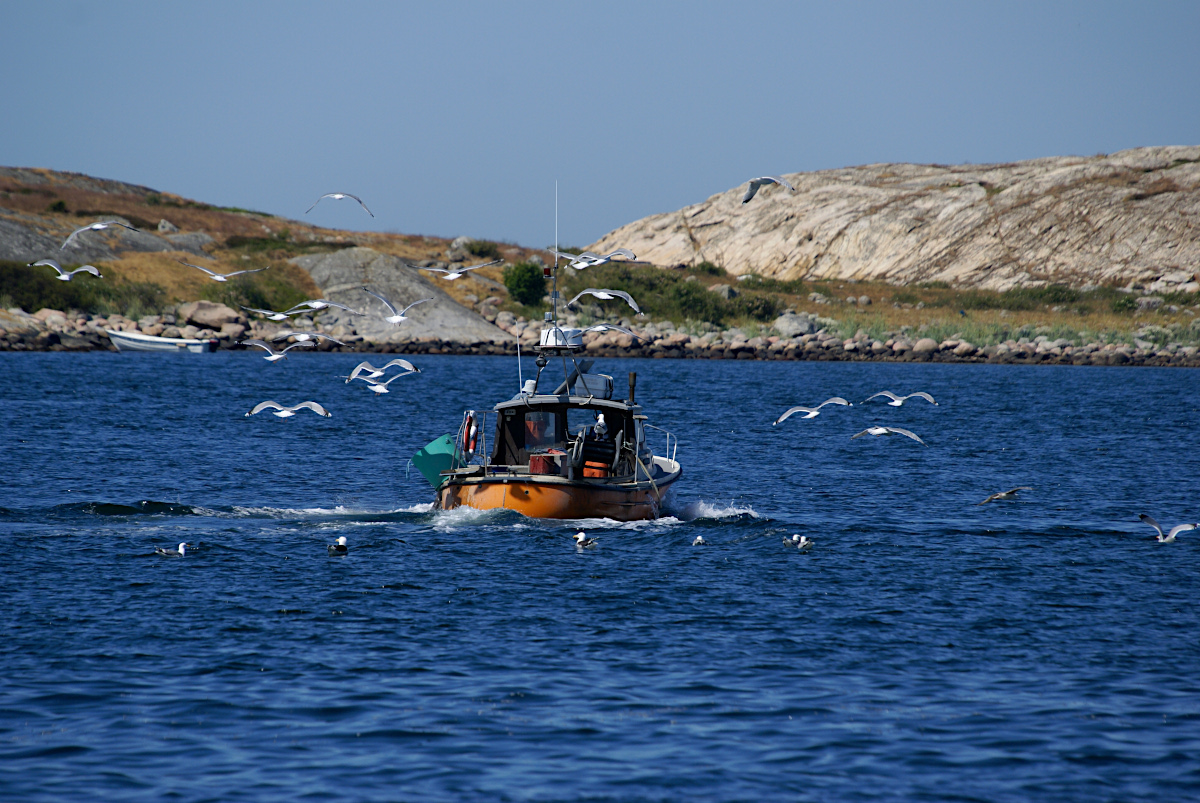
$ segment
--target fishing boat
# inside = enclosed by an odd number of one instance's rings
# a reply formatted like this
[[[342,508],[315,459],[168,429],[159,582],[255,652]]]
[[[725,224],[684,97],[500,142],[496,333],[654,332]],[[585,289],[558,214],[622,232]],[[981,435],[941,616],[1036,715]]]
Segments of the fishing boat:
[[[658,518],[666,495],[683,472],[676,458],[677,440],[673,434],[648,423],[648,416],[635,398],[636,373],[629,373],[626,399],[615,398],[613,376],[589,372],[593,361],[576,359],[583,348],[581,329],[560,327],[557,322],[558,282],[551,294],[553,311],[547,313],[536,351],[537,376],[520,383],[519,393],[496,404],[491,411],[466,410],[457,433],[436,439],[415,454],[411,462],[436,489],[436,508],[510,509],[533,518],[565,519],[602,518],[626,521]],[[556,385],[545,370],[552,361],[563,363],[563,380]],[[490,451],[487,441],[489,411],[494,421]],[[666,447],[660,455],[651,448],[652,440]]]
[[[110,340],[119,351],[136,351],[205,353],[215,350],[218,345],[218,339],[193,339],[152,336],[136,332],[127,332],[109,329],[104,329]]]

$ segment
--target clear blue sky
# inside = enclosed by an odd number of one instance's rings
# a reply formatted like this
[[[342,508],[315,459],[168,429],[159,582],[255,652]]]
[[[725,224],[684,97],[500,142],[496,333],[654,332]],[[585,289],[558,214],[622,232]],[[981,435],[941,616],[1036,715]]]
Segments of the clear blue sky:
[[[361,195],[378,217],[372,220],[349,202],[323,202],[306,219],[336,227],[496,239],[543,247],[554,239],[554,187],[559,182],[560,242],[584,246],[618,225],[705,199],[755,176],[887,161],[953,163],[1006,161],[1053,155],[1110,152],[1134,146],[1200,143],[1200,2],[1158,2],[533,3],[157,2],[72,3],[43,1],[0,4],[0,164],[47,167],[139,183],[214,204],[240,206],[298,218],[322,192],[341,191]]]

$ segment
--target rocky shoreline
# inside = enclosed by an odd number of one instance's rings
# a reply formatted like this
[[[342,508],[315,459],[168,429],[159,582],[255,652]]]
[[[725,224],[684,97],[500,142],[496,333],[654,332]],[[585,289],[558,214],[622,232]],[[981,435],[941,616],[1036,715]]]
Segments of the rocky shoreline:
[[[691,333],[678,330],[669,322],[639,324],[625,319],[620,323],[641,335],[641,340],[614,330],[584,334],[584,353],[589,356],[706,359],[917,362],[1200,367],[1200,348],[1176,343],[1081,343],[1039,335],[979,347],[956,337],[940,341],[914,333],[897,333],[885,340],[873,339],[861,330],[848,339],[831,332],[834,320],[788,311],[764,334],[752,336],[736,329]],[[0,351],[116,351],[104,329],[159,336],[217,340],[221,348],[241,348],[236,341],[250,337],[269,339],[287,329],[272,322],[253,320],[224,306],[207,302],[191,302],[160,315],[144,316],[136,321],[120,315],[98,316],[44,309],[31,314],[15,308],[0,312]],[[365,353],[487,355],[514,355],[517,349],[514,340],[463,342],[425,336],[402,342],[378,342],[353,333],[353,327],[325,315],[291,321],[291,330],[323,332],[344,342],[343,346],[323,339],[314,350]],[[507,312],[498,312],[492,321],[529,351],[538,340],[542,322],[525,320]],[[579,321],[568,315],[565,326],[579,325]]]

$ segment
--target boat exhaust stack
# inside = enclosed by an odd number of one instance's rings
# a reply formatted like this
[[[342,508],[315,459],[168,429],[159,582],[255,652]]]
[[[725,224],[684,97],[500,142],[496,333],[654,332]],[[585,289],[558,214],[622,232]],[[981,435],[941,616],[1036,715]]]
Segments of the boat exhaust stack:
[[[628,400],[629,404],[635,404],[636,372],[629,372],[628,379],[629,387]]]

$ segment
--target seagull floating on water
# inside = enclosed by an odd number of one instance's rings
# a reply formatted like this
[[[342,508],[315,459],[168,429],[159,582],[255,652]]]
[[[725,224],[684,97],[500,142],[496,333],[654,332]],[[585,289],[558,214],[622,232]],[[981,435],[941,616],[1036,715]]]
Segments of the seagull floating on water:
[[[360,377],[369,380],[383,376],[387,368],[394,366],[400,366],[408,372],[421,372],[410,362],[401,358],[396,358],[384,364],[380,369],[375,367],[368,361],[364,361],[355,367],[352,372],[346,380],[347,385],[352,380]]]
[[[43,259],[32,263],[28,263],[27,267],[44,266],[49,266],[56,270],[58,275],[55,278],[62,281],[70,281],[74,275],[81,272],[90,273],[98,278],[102,278],[101,274],[95,266],[89,265],[84,265],[72,271],[65,271],[58,262],[52,259]]]
[[[347,538],[344,536],[339,536],[336,541],[335,544],[327,545],[327,550],[330,555],[345,555],[348,553]]]
[[[324,417],[331,417],[330,413],[318,403],[313,401],[305,401],[287,408],[274,401],[265,401],[256,405],[252,410],[245,414],[245,418],[254,415],[265,409],[275,409],[274,415],[281,418],[293,417],[299,409],[308,409]]]
[[[584,532],[581,531],[576,533],[573,537],[576,543],[576,548],[589,548],[595,546],[597,542],[597,539],[587,537]]]
[[[420,270],[424,270],[444,274],[441,278],[448,280],[454,280],[463,276],[466,272],[494,265],[499,263],[503,260],[495,260],[491,262],[467,267],[449,268],[436,268],[432,267],[420,268],[410,265],[408,266]]]
[[[812,547],[815,542],[805,536],[798,534],[794,534],[789,538],[785,537],[782,542],[788,546],[795,547],[801,550],[806,550]]]
[[[1175,541],[1176,537],[1179,533],[1200,528],[1200,524],[1196,523],[1187,523],[1174,526],[1165,536],[1160,525],[1152,518],[1145,514],[1140,514],[1139,519],[1156,530],[1158,534],[1156,540],[1160,543],[1171,543]]]
[[[761,187],[765,185],[778,184],[786,187],[794,193],[795,189],[791,184],[781,177],[777,176],[766,176],[750,180],[749,185],[740,203],[744,204],[749,202],[754,197]]]
[[[295,337],[298,342],[317,341],[322,338],[341,345],[346,344],[324,333],[316,332],[293,331],[289,330],[278,333],[272,337],[272,341],[277,342],[285,339],[289,337]]]
[[[264,268],[241,270],[225,274],[217,273],[205,267],[186,262],[182,260],[176,260],[186,266],[198,269],[209,275],[214,281],[221,282],[225,282],[230,278],[238,275],[259,272],[268,269],[270,266]]]
[[[868,397],[863,403],[880,396],[885,396],[892,400],[888,402],[889,406],[899,407],[903,405],[906,400],[912,398],[920,398],[925,400],[938,407],[938,403],[927,392],[917,392],[904,396],[900,396],[890,391],[885,390]]]
[[[374,217],[363,201],[357,196],[347,193],[328,193],[321,196],[317,200],[304,214],[308,214],[319,202],[325,198],[330,198],[336,200],[341,200],[346,198],[350,198],[359,203],[362,207],[370,216]]]
[[[181,542],[176,549],[157,547],[155,551],[156,554],[167,557],[182,557],[186,554],[187,542]]]
[[[241,345],[248,346],[256,346],[265,349],[269,354],[264,358],[268,361],[273,362],[286,358],[286,352],[293,348],[300,347],[313,348],[316,344],[312,341],[303,341],[292,344],[281,350],[277,350],[269,343],[260,339],[249,339],[237,342]]]
[[[704,536],[697,535],[692,543],[693,546],[698,545],[706,545],[709,543],[702,537]]]
[[[119,226],[135,232],[140,232],[140,230],[119,221],[101,221],[80,228],[71,233],[63,244],[60,249],[64,249],[80,234],[87,231],[99,231],[114,226]]]
[[[583,295],[591,295],[601,300],[610,300],[614,298],[621,298],[639,315],[644,315],[630,294],[626,292],[618,290],[589,288],[579,292],[576,296],[566,303],[566,307],[572,307]]]
[[[628,249],[619,248],[608,254],[600,255],[585,251],[578,255],[549,249],[556,257],[568,260],[568,267],[579,270],[600,265],[608,262],[618,255],[636,261],[636,255]]]
[[[816,417],[819,413],[820,409],[827,405],[832,404],[843,406],[853,406],[850,402],[840,397],[833,397],[812,408],[801,406],[792,407],[785,412],[773,422],[773,426],[782,422],[795,413],[801,412],[805,413],[803,419],[810,419]]]
[[[1026,490],[1033,490],[1033,488],[1028,486],[1019,486],[1008,491],[996,493],[991,495],[976,505],[982,505],[996,501],[1003,501],[1015,499],[1019,491]]]
[[[364,291],[378,299],[384,304],[391,313],[391,315],[382,319],[396,326],[407,319],[406,313],[413,307],[424,302],[435,300],[432,297],[418,300],[407,306],[402,311],[398,311],[396,306],[388,299],[381,295],[363,287]]]
[[[924,445],[928,446],[922,439],[912,432],[906,429],[881,426],[872,426],[852,436],[851,439],[855,439],[866,435],[881,436],[889,436],[895,434],[903,435],[916,441]]]

